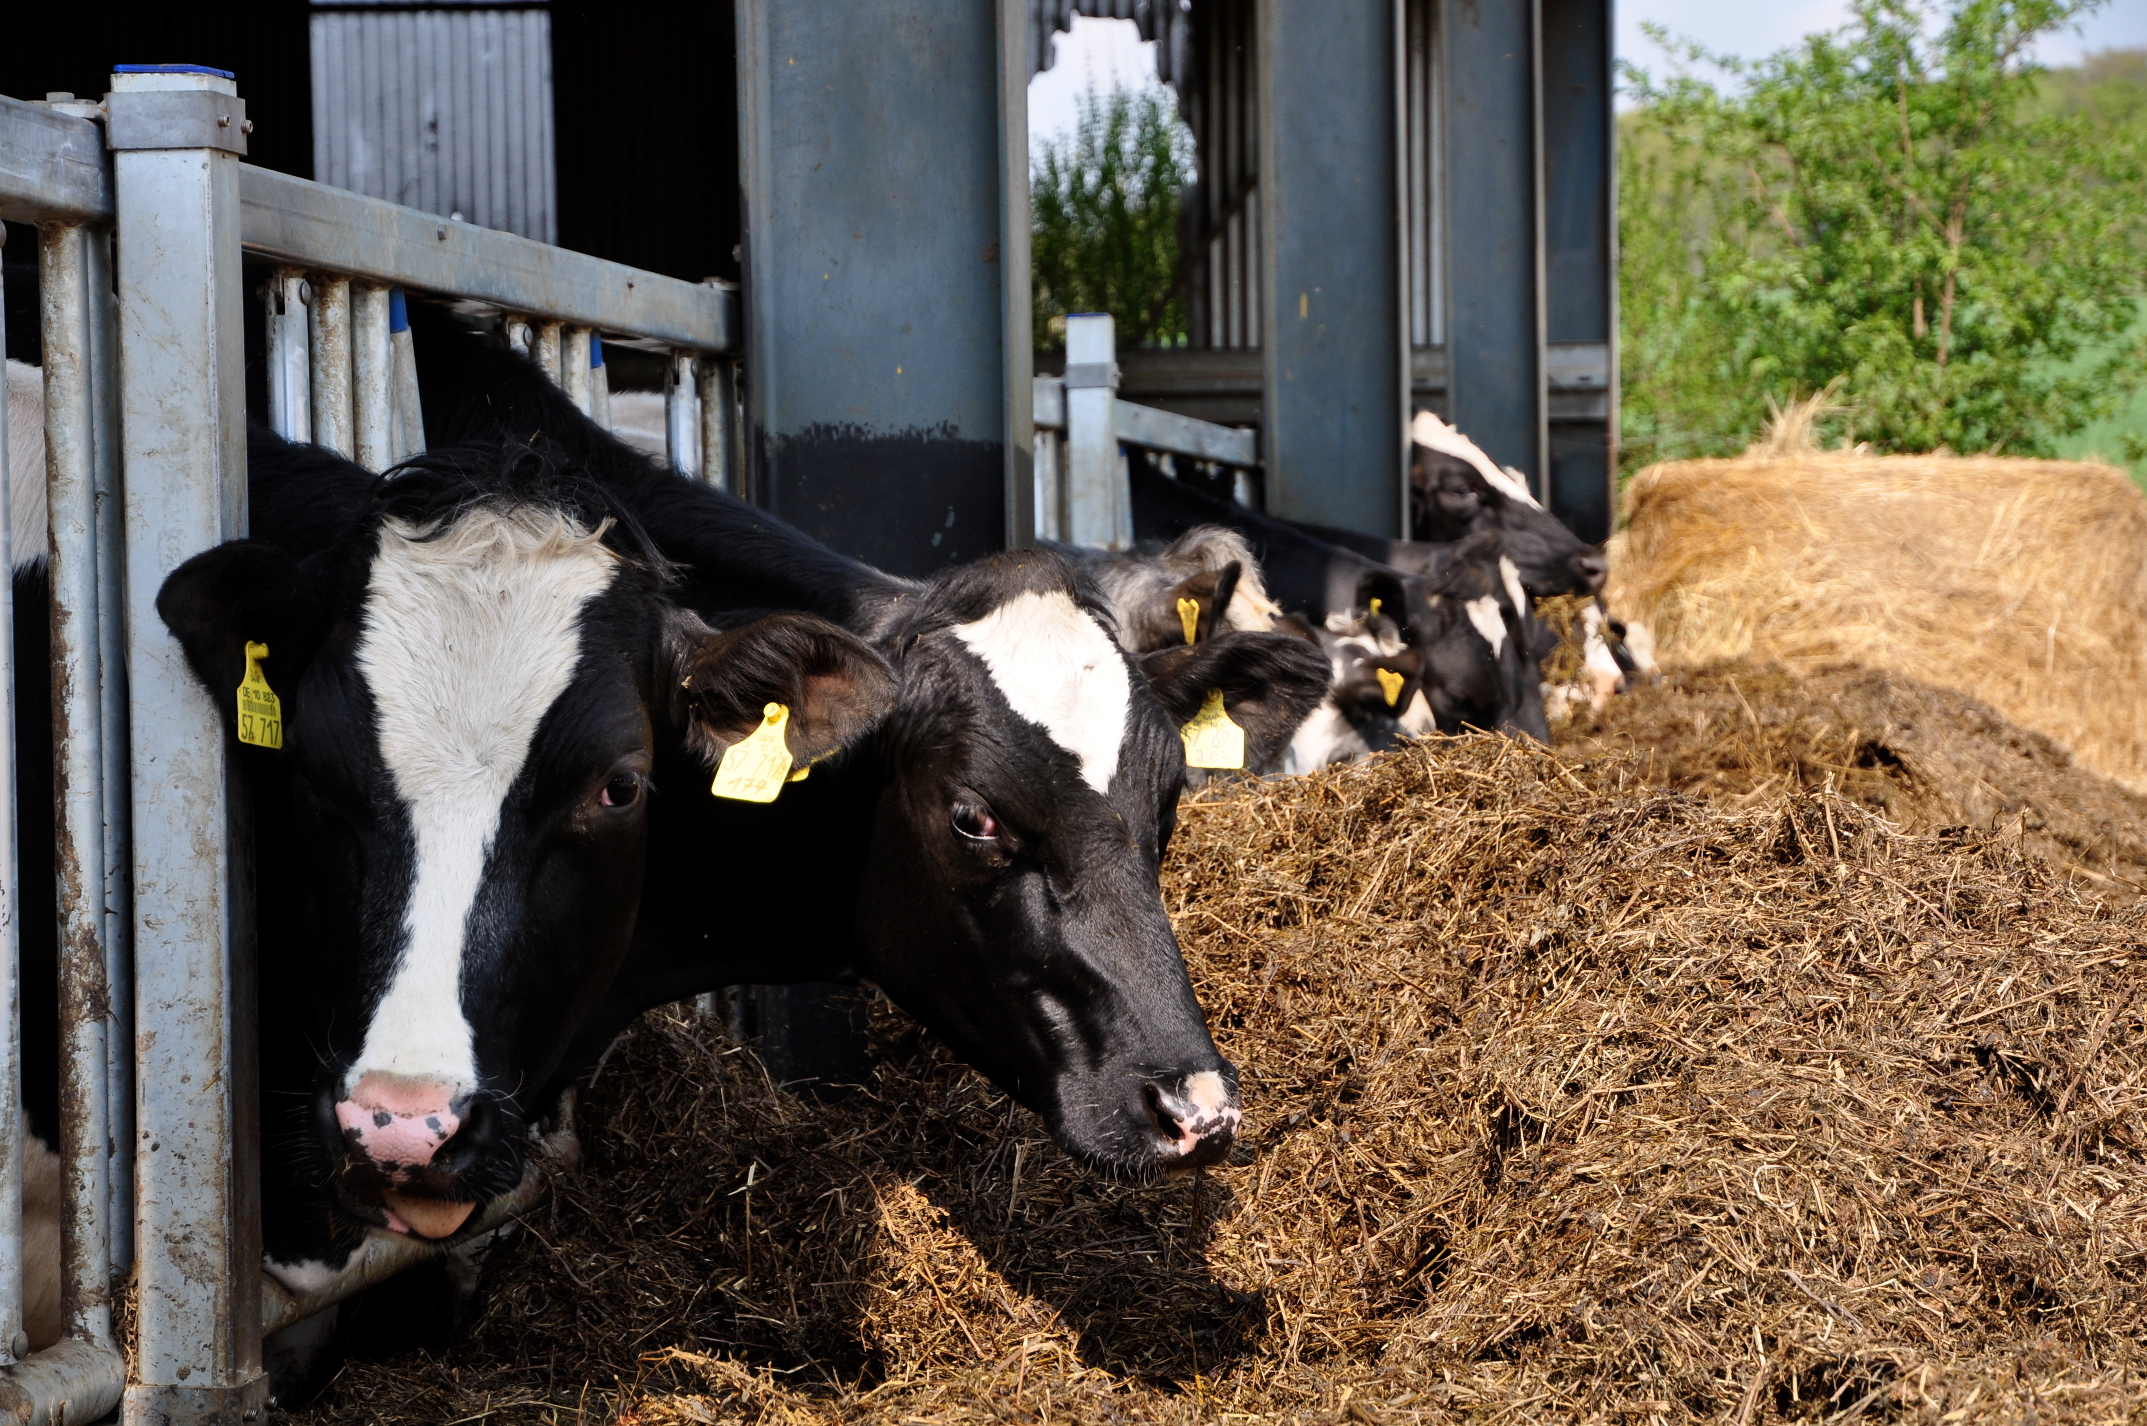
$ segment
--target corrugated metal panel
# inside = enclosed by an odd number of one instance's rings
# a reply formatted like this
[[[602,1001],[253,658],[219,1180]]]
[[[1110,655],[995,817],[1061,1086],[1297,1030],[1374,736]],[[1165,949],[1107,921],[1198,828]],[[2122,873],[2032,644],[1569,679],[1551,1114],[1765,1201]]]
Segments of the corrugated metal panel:
[[[1055,32],[1070,30],[1076,16],[1133,20],[1143,40],[1157,43],[1156,65],[1159,80],[1172,84],[1191,70],[1193,38],[1192,0],[1030,0],[1031,76],[1053,67],[1056,57],[1052,38]]]
[[[1261,269],[1258,191],[1259,139],[1252,0],[1206,0],[1194,12],[1194,62],[1180,86],[1181,104],[1196,138],[1198,174],[1180,240],[1194,254],[1188,279],[1189,345],[1209,349],[1257,349],[1260,345],[1259,273]]]
[[[545,242],[555,242],[557,231],[549,12],[539,9],[453,8],[421,11],[349,9],[317,11],[311,20],[315,177],[321,182]]]
[[[1405,116],[1404,131],[1408,221],[1404,279],[1407,290],[1410,343],[1416,349],[1444,346],[1445,338],[1445,274],[1444,89],[1439,61],[1434,0],[1407,0],[1405,27]]]

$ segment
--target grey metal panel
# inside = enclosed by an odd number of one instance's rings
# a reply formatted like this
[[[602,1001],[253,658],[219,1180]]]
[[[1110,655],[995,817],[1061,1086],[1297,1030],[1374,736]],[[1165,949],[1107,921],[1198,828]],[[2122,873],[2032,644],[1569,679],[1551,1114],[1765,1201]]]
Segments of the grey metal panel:
[[[748,446],[753,495],[767,508],[848,552],[902,573],[921,573],[999,548],[1006,538],[1007,353],[1002,266],[1004,212],[999,0],[832,0],[805,6],[781,0],[742,0],[737,9],[749,325]]]
[[[1193,11],[1195,64],[1179,81],[1182,108],[1195,136],[1198,177],[1182,220],[1189,345],[1196,348],[1255,349],[1260,345],[1260,206],[1257,195],[1260,159],[1254,0],[1205,0]]]
[[[245,882],[243,811],[231,784],[224,722],[154,609],[162,581],[186,558],[245,531],[245,399],[238,159],[212,150],[116,154],[120,250],[121,397],[126,509],[125,600],[132,750],[138,1070],[142,1087],[137,1135],[139,1302],[134,1370],[124,1406],[128,1423],[232,1418],[267,1405],[259,1344],[259,1187],[252,1034],[250,889]],[[115,84],[165,78],[115,75]]]
[[[1031,544],[1038,530],[1034,465],[1036,442],[1030,393],[1034,372],[1034,349],[1027,90],[1030,71],[1025,60],[1034,50],[1036,29],[1028,0],[996,0],[999,98],[1000,274],[1002,389],[1004,546],[1014,548]],[[1159,51],[1159,65],[1168,62],[1171,51],[1183,49],[1186,25],[1178,24],[1179,37]],[[1154,0],[1175,23],[1183,19],[1175,0]]]
[[[1552,342],[1604,342],[1610,339],[1610,154],[1612,117],[1610,16],[1608,0],[1542,0],[1542,98],[1547,339]]]
[[[1428,349],[1445,342],[1445,296],[1446,264],[1444,220],[1447,208],[1443,114],[1446,102],[1437,46],[1437,27],[1434,0],[1406,0],[1406,49],[1404,95],[1405,198],[1407,205],[1407,248],[1406,273],[1411,347]]]
[[[248,166],[240,171],[243,243],[247,251],[292,265],[329,270],[424,292],[457,295],[518,312],[592,326],[602,331],[710,351],[733,351],[737,341],[736,295],[719,288],[688,283],[489,229],[458,223],[298,178]]]
[[[459,213],[466,222],[551,242],[557,232],[549,13],[542,8],[506,9],[462,8],[318,12],[311,18],[315,175],[323,182],[440,215]]]
[[[1498,463],[1520,468],[1540,490],[1545,476],[1542,283],[1535,0],[1452,0],[1439,6],[1447,104],[1446,150],[1448,192],[1461,196],[1446,213],[1450,419]]]
[[[89,120],[59,113],[45,105],[0,96],[0,219],[33,223],[48,221],[109,222],[115,208],[101,126]]]
[[[1270,315],[1263,345],[1267,507],[1272,513],[1390,537],[1401,532],[1405,446],[1405,328],[1401,302],[1401,211],[1395,89],[1399,57],[1396,0],[1261,0],[1258,17],[1263,153],[1259,191],[1266,244],[1264,306]]]
[[[0,872],[0,983],[0,1363],[13,1364],[27,1345],[23,1306],[24,1260],[22,1236],[23,1138],[20,1015],[21,881],[16,842],[18,795],[15,730],[13,580],[0,581],[0,740]],[[13,490],[6,400],[0,398],[0,489]],[[12,550],[9,500],[0,500],[0,549]],[[0,352],[5,350],[4,268],[0,268]],[[8,237],[4,224],[0,224],[0,247]],[[17,242],[28,241],[18,228]]]

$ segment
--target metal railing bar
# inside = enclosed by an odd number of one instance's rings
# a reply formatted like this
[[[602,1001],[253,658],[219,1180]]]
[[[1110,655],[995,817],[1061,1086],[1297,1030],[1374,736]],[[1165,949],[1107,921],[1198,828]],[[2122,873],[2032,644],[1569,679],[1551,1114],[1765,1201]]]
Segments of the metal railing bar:
[[[382,472],[395,462],[391,447],[391,350],[389,326],[390,296],[388,288],[368,283],[353,283],[351,301],[351,380],[356,464],[372,472]]]
[[[19,1030],[20,888],[17,849],[13,614],[12,605],[13,577],[0,581],[0,905],[7,913],[0,917],[0,1363],[14,1363],[28,1352],[23,1307],[22,1201],[23,1123]],[[0,391],[0,490],[12,490],[8,458],[7,403]],[[10,550],[9,533],[12,499],[0,499],[0,550]],[[5,338],[5,303],[0,300],[0,343]],[[5,227],[0,225],[0,247],[7,241]]]
[[[1112,409],[1118,440],[1125,444],[1236,466],[1255,466],[1259,464],[1257,432],[1229,427],[1117,399]]]
[[[668,462],[682,475],[696,479],[702,475],[702,416],[695,356],[689,351],[674,351],[666,388],[666,441]]]
[[[702,439],[701,472],[710,485],[733,494],[738,492],[736,363],[720,358],[704,358],[699,361],[698,386]]]
[[[735,293],[655,274],[495,230],[475,226],[247,165],[240,170],[242,244],[247,251],[295,266],[329,270],[415,291],[479,301],[507,310],[705,351],[732,352],[738,348],[739,325]]]
[[[535,325],[534,361],[555,386],[563,386],[561,364],[561,349],[562,327],[559,322],[541,321]]]
[[[105,896],[104,771],[96,537],[97,432],[89,294],[89,250],[97,236],[77,225],[46,224],[41,230],[40,277],[47,457],[56,777],[55,867],[58,885],[61,1040],[62,1300],[66,1334],[103,1346],[110,1342],[110,1258],[107,1232],[109,1131]]]
[[[265,292],[270,427],[286,440],[308,444],[311,439],[311,380],[309,322],[310,289],[303,270],[283,267],[275,272]]]
[[[313,442],[348,458],[355,458],[354,419],[352,384],[351,279],[335,274],[316,274],[311,283],[312,299],[309,310],[310,383]]]
[[[111,221],[115,211],[114,190],[101,126],[89,120],[59,112],[43,104],[0,96],[0,218],[29,223],[62,222],[94,223]]]

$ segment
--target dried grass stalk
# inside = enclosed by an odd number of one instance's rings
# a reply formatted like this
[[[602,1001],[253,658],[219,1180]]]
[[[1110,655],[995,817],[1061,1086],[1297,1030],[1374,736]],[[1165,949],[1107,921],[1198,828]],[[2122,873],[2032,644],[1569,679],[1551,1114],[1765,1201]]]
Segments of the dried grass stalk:
[[[1968,693],[2067,747],[2086,767],[2147,793],[2147,568],[2147,499],[2119,470],[2098,464],[1989,457],[1874,456],[1805,450],[1781,456],[1689,461],[1649,467],[1627,490],[1627,527],[1613,552],[1610,600],[1618,615],[1649,622],[1666,657],[1693,666],[1727,658],[1777,663],[1797,672],[1849,661]]]
[[[1475,737],[1434,741],[1311,777],[1213,790],[1186,803],[1165,891],[1217,1038],[1244,1070],[1249,1133],[1228,1167],[1153,1189],[1106,1185],[1068,1163],[1018,1110],[889,1012],[873,1082],[831,1105],[787,1097],[705,1020],[663,1012],[641,1022],[584,1101],[588,1161],[490,1262],[470,1339],[449,1355],[353,1366],[305,1421],[720,1422],[1533,1421],[2112,1420],[2147,1410],[2147,1026],[2138,987],[2147,919],[2107,904],[2003,835],[1903,832],[1847,795],[1779,790],[1739,807],[1649,785],[1645,755],[1573,758]]]

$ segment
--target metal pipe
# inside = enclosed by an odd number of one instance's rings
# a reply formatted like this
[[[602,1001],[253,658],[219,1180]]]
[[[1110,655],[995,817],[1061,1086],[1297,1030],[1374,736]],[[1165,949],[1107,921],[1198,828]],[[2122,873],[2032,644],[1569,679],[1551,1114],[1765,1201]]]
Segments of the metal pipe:
[[[356,464],[377,473],[395,462],[391,446],[390,297],[388,289],[375,285],[353,284],[351,318],[352,377]]]
[[[697,479],[701,472],[702,441],[700,399],[695,370],[695,356],[691,351],[675,350],[667,380],[666,424],[667,454],[670,463],[680,474]]]
[[[50,225],[41,230],[40,274],[47,450],[56,812],[55,836],[60,1004],[60,1152],[63,1184],[62,1305],[67,1335],[100,1345],[110,1344],[107,1147],[108,1141],[106,985],[103,757],[97,590],[96,443],[86,252],[93,236],[81,227]]]
[[[1065,538],[1071,543],[1108,549],[1125,549],[1131,545],[1130,494],[1124,487],[1115,422],[1116,392],[1119,376],[1115,355],[1115,327],[1110,314],[1072,314],[1067,317],[1067,368],[1064,380],[1067,430],[1064,465]]]
[[[739,493],[737,481],[737,444],[736,365],[732,360],[704,355],[699,362],[697,398],[700,407],[702,444],[701,469],[705,480],[715,488],[734,494]]]
[[[100,231],[88,246],[85,265],[92,387],[96,402],[96,551],[104,857],[103,919],[107,986],[115,990],[105,1000],[109,1210],[106,1227],[112,1279],[123,1278],[133,1267],[134,1155],[134,1049],[131,796],[129,785],[128,691],[122,609],[124,601],[124,517],[119,444],[119,369],[117,315],[114,297],[112,235]]]
[[[583,414],[590,414],[590,334],[589,328],[570,326],[564,329],[562,341],[560,383],[566,395]]]
[[[423,453],[426,449],[421,401],[412,335],[409,329],[404,294],[399,290],[393,290],[390,301],[389,337],[391,345],[393,433],[393,458],[398,461]]]
[[[310,325],[312,434],[313,442],[347,457],[355,457],[352,389],[351,284],[348,278],[332,274],[316,274],[311,283]]]
[[[510,349],[534,360],[534,334],[529,320],[518,316],[510,315],[503,320],[503,331],[506,342]]]
[[[590,400],[589,413],[596,422],[608,430],[612,427],[607,369],[604,360],[602,339],[593,331],[590,335],[590,353],[589,384]]]
[[[282,267],[275,272],[264,290],[268,352],[269,419],[271,427],[285,439],[301,443],[311,441],[311,381],[307,307],[311,293],[302,270]]]
[[[539,367],[555,385],[561,385],[561,346],[562,324],[555,321],[540,321],[535,324],[533,357]]]
[[[123,1419],[132,1426],[171,1421],[238,1421],[267,1407],[260,1344],[260,1257],[251,912],[244,802],[234,793],[221,700],[202,689],[155,609],[160,586],[182,561],[246,532],[246,434],[238,159],[203,125],[201,148],[115,149],[120,335],[127,358],[120,368],[126,546],[124,608],[130,715],[138,1077],[136,1335]],[[111,105],[160,89],[232,95],[230,81],[198,73],[114,74]],[[347,329],[326,333],[342,338],[341,420],[349,421]],[[316,369],[332,372],[337,361],[316,325]],[[324,437],[323,405],[315,400],[315,439]],[[315,317],[325,308],[323,282],[315,284]]]
[[[0,1363],[13,1363],[26,1354],[28,1343],[24,1329],[21,1197],[23,1141],[18,1004],[20,886],[16,842],[16,782],[12,578],[0,580],[0,902],[10,913],[0,919]],[[0,399],[0,476],[6,482],[0,489],[11,490],[15,473],[9,470],[5,401]],[[11,499],[0,499],[0,550],[8,550]],[[0,300],[0,344],[5,339],[5,303]],[[0,248],[5,248],[6,227],[0,223]]]

